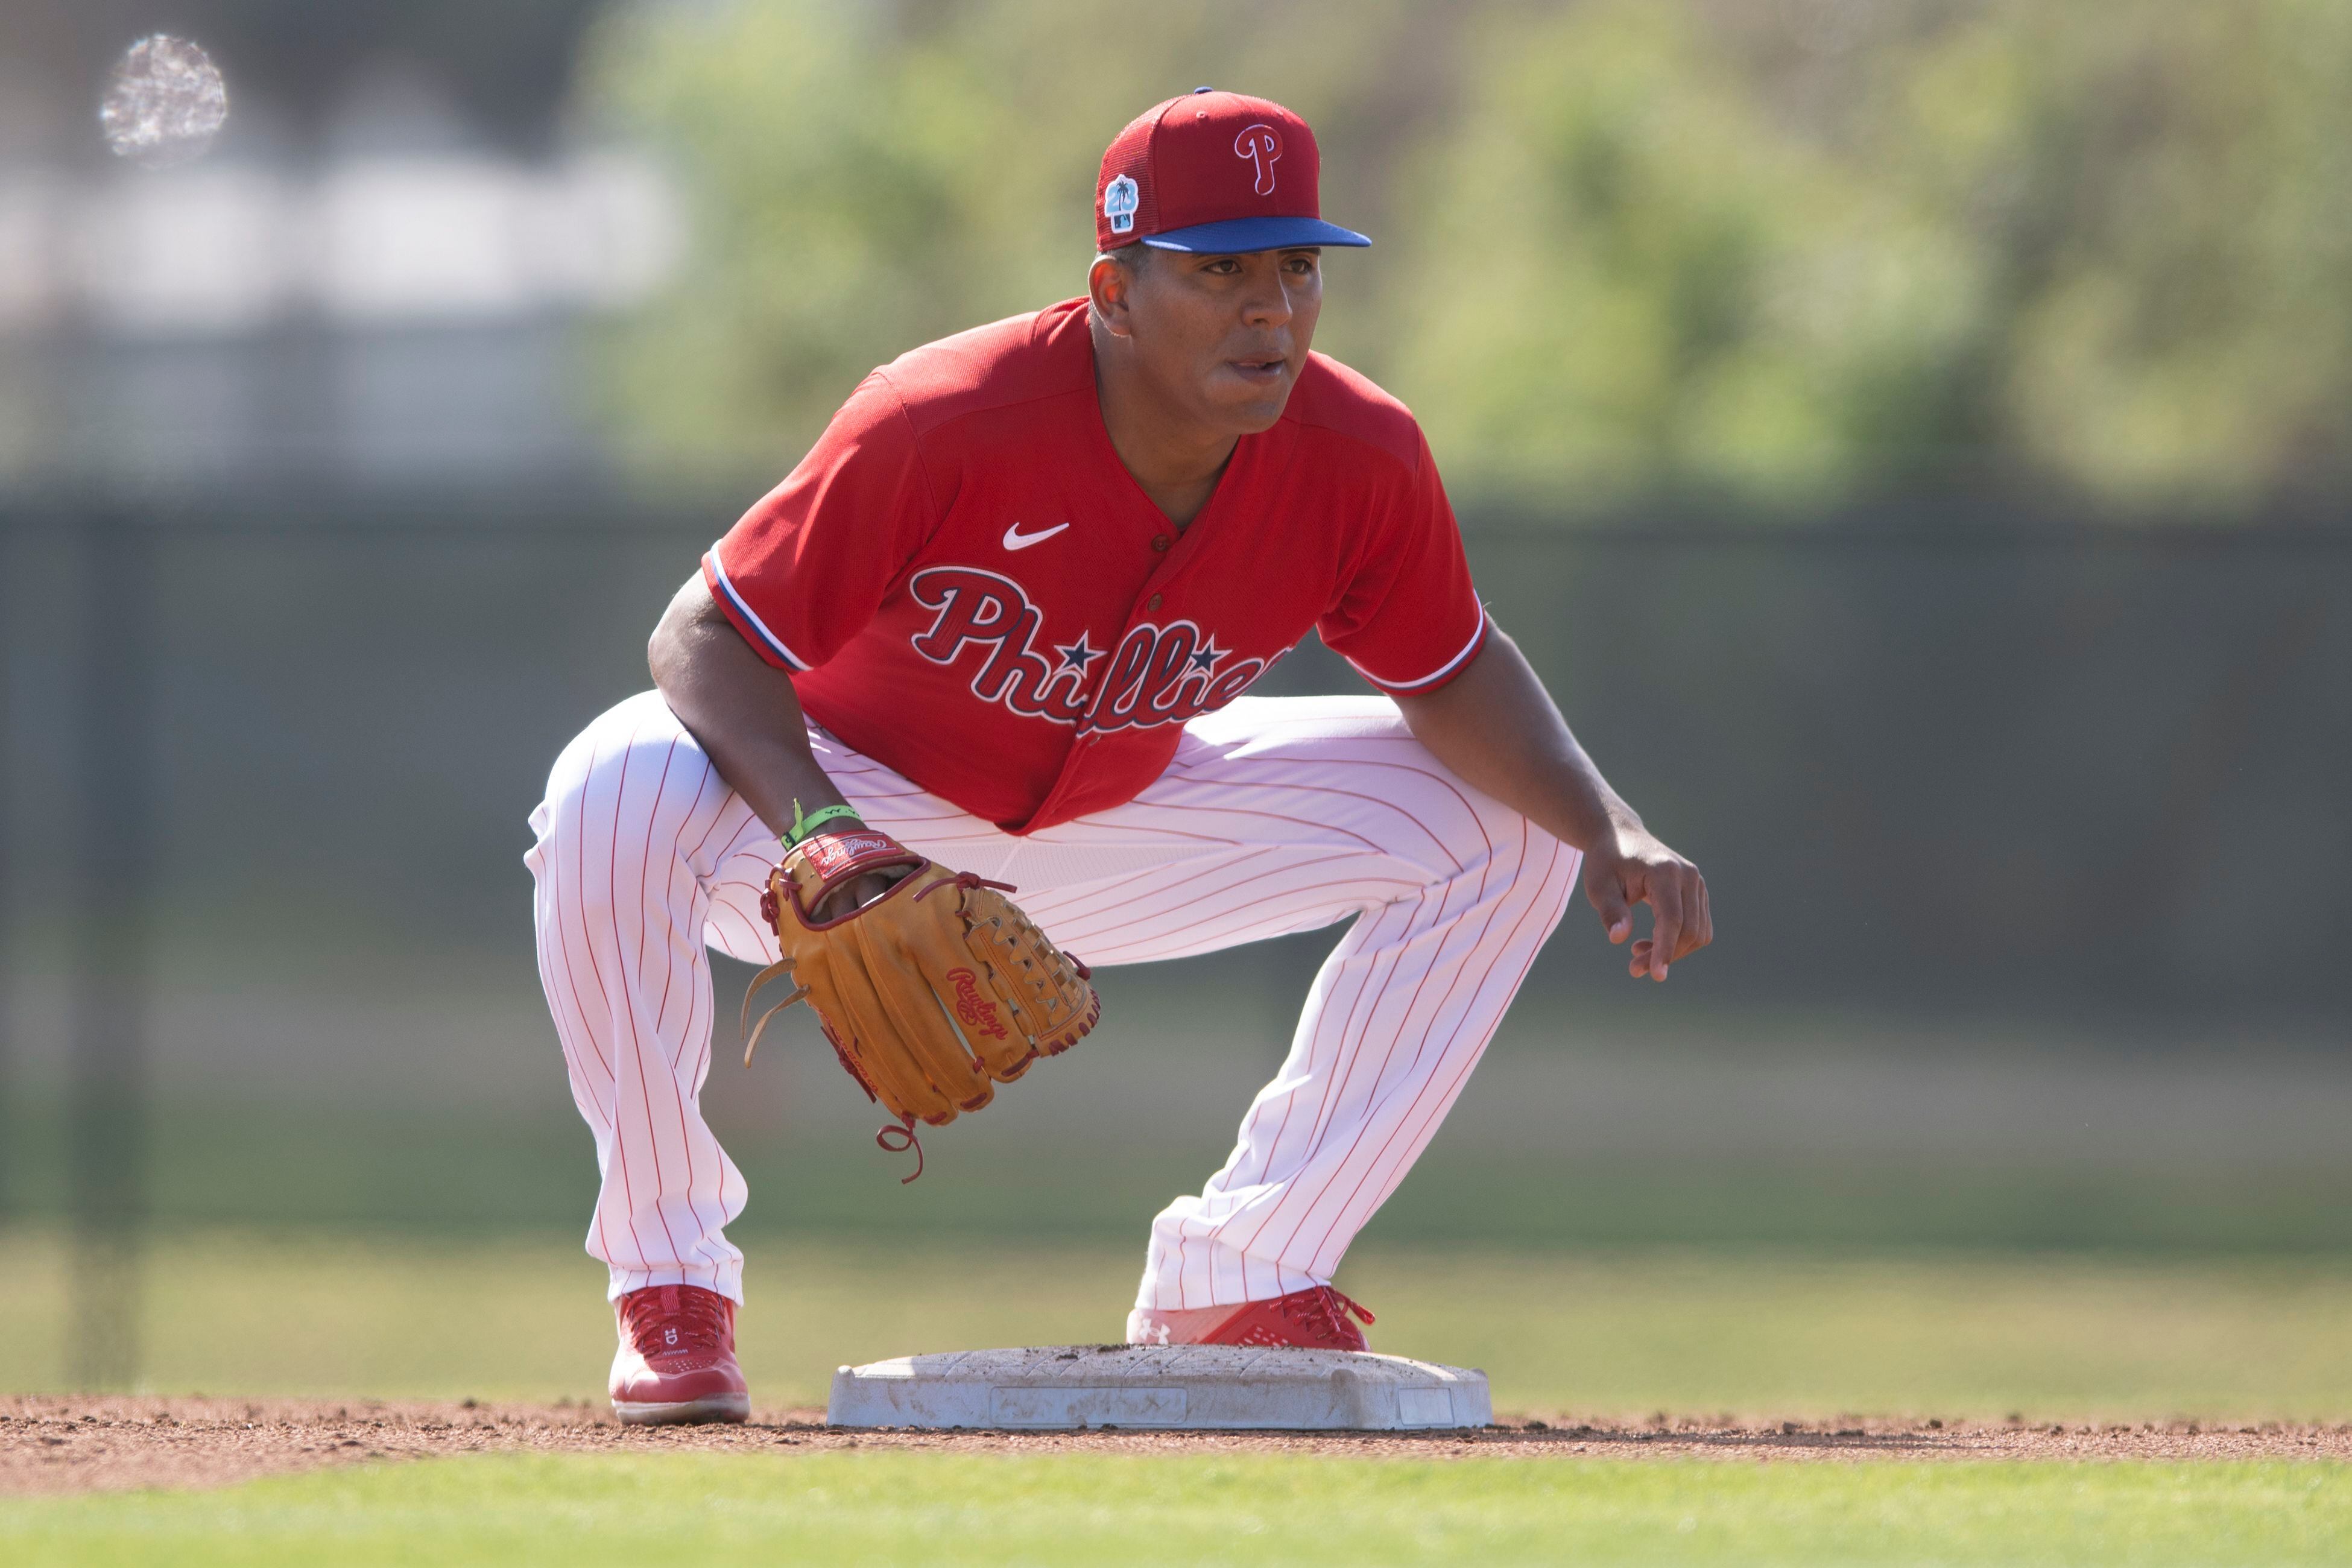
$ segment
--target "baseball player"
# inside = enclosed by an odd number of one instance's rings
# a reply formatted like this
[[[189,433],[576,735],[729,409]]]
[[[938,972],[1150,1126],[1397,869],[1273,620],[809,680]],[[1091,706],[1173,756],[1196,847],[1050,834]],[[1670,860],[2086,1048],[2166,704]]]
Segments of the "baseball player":
[[[586,1245],[608,1267],[620,1337],[611,1395],[625,1422],[744,1419],[749,1397],[732,1350],[743,1256],[724,1236],[748,1192],[698,1110],[714,1034],[708,946],[790,976],[852,1075],[895,1118],[882,1142],[900,1151],[1094,1026],[1088,966],[1150,962],[1342,922],[1279,1072],[1249,1106],[1226,1163],[1152,1221],[1129,1341],[1361,1348],[1370,1315],[1330,1288],[1343,1254],[1432,1138],[1579,883],[1636,976],[1658,981],[1712,936],[1706,883],[1605,784],[1513,642],[1483,611],[1431,452],[1409,410],[1361,375],[1313,352],[1325,250],[1370,242],[1319,217],[1318,146],[1305,121],[1276,103],[1205,88],[1151,108],[1111,142],[1097,183],[1097,255],[1085,296],[917,348],[866,377],[799,466],[709,550],[651,637],[652,690],[606,711],[562,752],[532,823],[540,965],[579,1109],[594,1132],[603,1181]],[[1374,694],[1276,700],[1245,694],[1310,629],[1356,668]]]

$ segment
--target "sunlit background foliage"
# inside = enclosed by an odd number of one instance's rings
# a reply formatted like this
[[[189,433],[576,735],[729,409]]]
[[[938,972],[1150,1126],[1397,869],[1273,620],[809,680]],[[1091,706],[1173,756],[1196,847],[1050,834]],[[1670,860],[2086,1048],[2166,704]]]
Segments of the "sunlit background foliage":
[[[590,113],[654,141],[684,183],[696,224],[696,257],[675,288],[609,344],[613,416],[656,468],[772,468],[799,450],[864,369],[928,338],[1078,292],[1090,249],[1089,197],[1101,145],[1142,106],[1205,81],[1281,99],[1311,118],[1326,148],[1326,214],[1374,233],[1374,251],[1334,258],[1321,346],[1360,366],[1416,406],[1457,490],[1570,511],[1677,489],[1797,510],[1921,482],[2021,482],[2124,511],[2227,510],[2322,498],[2344,472],[2352,390],[2352,6],[2320,0],[1464,0],[1444,6],[1322,0],[1105,9],[1078,0],[974,0],[955,4],[751,0],[623,9],[593,39],[583,90]]]

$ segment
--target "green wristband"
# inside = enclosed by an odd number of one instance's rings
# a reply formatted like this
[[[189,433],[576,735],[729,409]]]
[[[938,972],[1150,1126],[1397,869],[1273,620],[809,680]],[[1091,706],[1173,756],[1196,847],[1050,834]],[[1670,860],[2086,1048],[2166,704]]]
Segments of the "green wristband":
[[[803,815],[800,803],[796,798],[793,802],[794,816],[790,828],[781,841],[787,850],[796,847],[813,835],[824,823],[841,818],[856,818],[858,814],[855,808],[845,804],[839,804],[821,808],[817,813]]]

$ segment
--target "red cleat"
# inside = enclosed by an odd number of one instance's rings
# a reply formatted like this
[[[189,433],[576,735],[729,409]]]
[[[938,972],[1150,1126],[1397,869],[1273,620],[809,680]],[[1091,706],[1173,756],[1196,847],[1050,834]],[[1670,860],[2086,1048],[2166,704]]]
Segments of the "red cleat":
[[[734,1353],[734,1302],[716,1292],[691,1285],[652,1286],[626,1293],[614,1304],[620,1339],[610,1377],[610,1394],[614,1412],[625,1425],[744,1422],[749,1411],[747,1386]]]
[[[1129,1342],[1146,1344],[1206,1344],[1326,1349],[1359,1352],[1369,1350],[1364,1335],[1348,1315],[1351,1313],[1368,1326],[1375,1321],[1373,1314],[1328,1285],[1322,1284],[1274,1299],[1209,1309],[1136,1309],[1129,1317]]]

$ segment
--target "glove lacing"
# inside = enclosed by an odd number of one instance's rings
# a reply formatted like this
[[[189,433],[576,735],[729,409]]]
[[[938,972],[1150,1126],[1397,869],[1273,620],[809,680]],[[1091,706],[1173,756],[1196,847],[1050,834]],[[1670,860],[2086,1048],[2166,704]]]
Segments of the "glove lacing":
[[[962,871],[932,882],[917,891],[911,900],[918,903],[934,892],[950,886],[970,890],[985,888],[1009,893],[1018,892],[1016,885],[983,878],[973,872]]]

